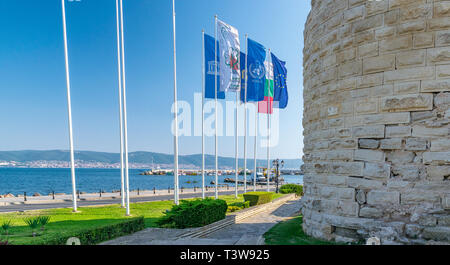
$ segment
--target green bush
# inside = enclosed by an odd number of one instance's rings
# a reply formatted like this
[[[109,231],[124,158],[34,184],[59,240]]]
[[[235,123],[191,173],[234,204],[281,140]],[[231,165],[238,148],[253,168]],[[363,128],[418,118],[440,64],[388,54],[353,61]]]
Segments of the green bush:
[[[203,200],[199,200],[181,201],[180,205],[173,206],[171,210],[166,212],[165,215],[156,223],[161,227],[185,228],[194,227],[199,227],[207,225],[223,219],[225,218],[228,206],[225,200],[215,200],[208,198]]]
[[[298,196],[302,196],[303,194],[303,187],[302,185],[294,184],[286,184],[280,187],[280,193],[285,194],[295,193]]]
[[[245,202],[248,202],[250,206],[253,206],[267,203],[271,201],[272,199],[272,195],[274,195],[270,192],[250,192],[243,194],[243,195]]]
[[[243,209],[251,207],[250,206],[250,202],[248,201],[244,201],[246,202],[236,202],[229,205],[228,206],[227,212],[234,212],[239,211]]]
[[[62,235],[56,238],[53,238],[42,243],[48,245],[65,245],[68,239],[72,237],[75,237],[80,239],[82,245],[94,245],[114,238],[126,235],[137,232],[145,228],[144,217],[138,217],[119,223],[111,225],[107,225],[102,227],[98,227],[93,229],[89,229],[70,235]]]

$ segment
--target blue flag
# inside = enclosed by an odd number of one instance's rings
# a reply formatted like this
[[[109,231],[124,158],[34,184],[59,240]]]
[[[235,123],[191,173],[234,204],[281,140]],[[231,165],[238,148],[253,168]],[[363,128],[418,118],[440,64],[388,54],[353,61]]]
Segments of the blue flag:
[[[205,56],[205,98],[215,99],[215,61],[214,57],[215,51],[215,46],[214,37],[205,34],[205,52],[204,50]],[[225,99],[225,92],[220,92],[220,79],[219,62],[220,58],[219,54],[219,45],[217,41],[217,99]]]
[[[264,100],[264,93],[265,71],[264,63],[266,56],[266,50],[264,46],[248,38],[248,49],[247,66],[248,70],[247,95],[247,102],[256,102]],[[242,82],[241,97],[241,101],[244,102],[245,100],[245,73],[243,76],[244,81]],[[245,72],[245,54],[241,53],[241,69]]]
[[[285,66],[286,62],[279,60],[273,53],[271,54],[274,73],[274,107],[282,109],[286,108],[288,103],[287,78],[287,70]]]

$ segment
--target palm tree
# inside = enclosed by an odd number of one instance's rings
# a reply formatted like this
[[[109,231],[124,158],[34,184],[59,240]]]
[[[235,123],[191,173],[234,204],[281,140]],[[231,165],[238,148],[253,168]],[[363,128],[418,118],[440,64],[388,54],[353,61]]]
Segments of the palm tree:
[[[40,223],[40,217],[28,217],[30,218],[25,218],[24,221],[31,229],[32,231],[32,236],[35,237],[36,235],[36,234],[35,230],[39,227]]]

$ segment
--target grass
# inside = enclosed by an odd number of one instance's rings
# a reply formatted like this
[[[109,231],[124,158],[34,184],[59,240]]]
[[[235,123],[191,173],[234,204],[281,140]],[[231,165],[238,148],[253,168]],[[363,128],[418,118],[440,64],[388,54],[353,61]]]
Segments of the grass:
[[[173,201],[154,201],[156,202],[133,203],[130,206],[131,217],[125,217],[125,211],[119,204],[104,206],[80,207],[78,213],[73,213],[71,208],[64,208],[0,214],[0,224],[11,221],[9,231],[9,235],[5,235],[0,230],[0,242],[8,238],[9,242],[14,245],[38,245],[48,240],[64,235],[70,236],[77,232],[98,227],[119,223],[133,217],[143,216],[145,220],[145,228],[157,227],[156,221],[163,216],[163,212],[169,209],[174,205]],[[32,231],[24,221],[28,218],[36,217],[37,216],[50,216],[51,218],[49,223],[45,225],[45,231],[36,230],[36,237],[33,237]],[[241,193],[236,199],[234,195],[219,196],[224,200],[229,204],[244,201]],[[283,196],[283,194],[274,194],[273,199]]]
[[[338,243],[332,242],[324,241],[313,238],[305,234],[302,228],[302,215],[294,218],[280,223],[271,228],[269,231],[264,234],[265,242],[268,245],[335,245]]]

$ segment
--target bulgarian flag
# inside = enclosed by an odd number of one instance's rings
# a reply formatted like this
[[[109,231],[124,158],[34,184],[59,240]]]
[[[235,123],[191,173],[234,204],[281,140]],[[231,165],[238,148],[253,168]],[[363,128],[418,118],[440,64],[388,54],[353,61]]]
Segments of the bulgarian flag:
[[[265,100],[258,102],[258,113],[272,114],[273,112],[274,87],[274,79],[273,68],[273,64],[269,65],[266,61],[265,64],[266,74],[265,76],[264,95],[264,99]]]

